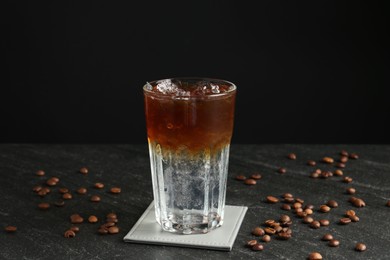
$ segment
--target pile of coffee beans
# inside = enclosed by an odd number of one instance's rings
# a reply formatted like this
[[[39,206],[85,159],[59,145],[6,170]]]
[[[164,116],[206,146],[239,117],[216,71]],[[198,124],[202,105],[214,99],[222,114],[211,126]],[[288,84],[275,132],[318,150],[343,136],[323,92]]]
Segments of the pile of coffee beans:
[[[332,199],[322,204],[317,206],[307,203],[301,198],[296,198],[290,193],[285,193],[279,196],[269,195],[264,198],[264,203],[273,204],[281,203],[280,209],[284,211],[291,212],[298,218],[302,219],[302,224],[307,224],[309,228],[315,229],[319,229],[323,226],[328,226],[331,224],[329,220],[321,216],[325,213],[330,213],[333,208],[339,207],[339,203]],[[278,220],[270,219],[264,222],[263,227],[255,226],[250,234],[256,237],[251,239],[246,242],[246,246],[255,251],[261,251],[265,249],[265,244],[271,241],[272,237],[281,240],[288,240],[294,235],[291,228],[292,220],[290,216],[283,214]],[[342,177],[341,181],[349,184],[354,180],[348,176],[343,176],[344,172],[341,169],[346,167],[349,159],[355,160],[360,157],[355,153],[350,154],[346,151],[341,151],[338,159],[328,156],[319,159],[317,162],[313,160],[308,160],[306,164],[309,166],[315,166],[319,163],[327,164],[328,169],[330,165],[338,168],[333,171],[317,169],[309,174],[310,177],[316,179],[316,178],[325,179],[332,177]],[[359,218],[354,210],[346,210],[345,215],[338,220],[338,225],[347,225],[353,222],[359,222]],[[332,234],[327,233],[323,235],[321,240],[326,241],[329,247],[337,247],[341,244],[340,240],[334,238]],[[354,207],[359,208],[366,206],[365,201],[361,198],[351,196],[348,200]],[[308,255],[308,259],[322,259],[322,255],[318,252],[313,252]],[[367,249],[366,245],[358,242],[355,246],[355,250],[361,252]],[[351,195],[356,194],[356,189],[352,187],[348,187],[345,193]],[[289,153],[286,157],[290,160],[297,160],[297,155],[294,153]],[[288,172],[284,166],[277,169],[277,173],[284,174]],[[235,178],[240,181],[244,181],[248,180],[245,175],[240,175]],[[257,184],[253,178],[251,179],[255,182],[250,181],[249,185]],[[385,205],[390,207],[390,199]]]
[[[51,206],[62,207],[66,205],[65,201],[74,199],[72,190],[68,187],[59,187],[60,183],[60,179],[57,177],[51,177],[32,187],[33,192],[44,199],[49,195],[57,192],[60,196],[54,201],[39,202],[37,206],[39,210],[45,211],[49,210]],[[106,215],[106,220],[97,230],[97,234],[117,234],[120,230],[118,226],[117,227],[118,219],[117,214],[111,212]],[[80,226],[75,226],[84,222],[84,217],[77,213],[73,213],[69,218],[71,224],[73,224],[69,229],[64,232],[64,238],[73,238],[80,229]],[[88,189],[85,187],[79,187],[74,190],[74,193],[81,195],[88,195]],[[96,203],[101,201],[101,196],[93,194],[88,197],[90,202]],[[111,187],[106,191],[112,194],[117,194],[121,193],[121,187]],[[17,227],[15,226],[9,225],[4,228],[5,232],[10,233],[16,233]],[[96,215],[92,214],[87,217],[89,223],[96,223],[100,220]],[[103,190],[105,186],[103,182],[97,182],[92,186],[97,190]],[[87,176],[90,170],[86,167],[79,168],[79,173]],[[43,178],[46,174],[44,170],[39,170],[35,172],[36,176]],[[78,196],[78,200],[83,197]]]

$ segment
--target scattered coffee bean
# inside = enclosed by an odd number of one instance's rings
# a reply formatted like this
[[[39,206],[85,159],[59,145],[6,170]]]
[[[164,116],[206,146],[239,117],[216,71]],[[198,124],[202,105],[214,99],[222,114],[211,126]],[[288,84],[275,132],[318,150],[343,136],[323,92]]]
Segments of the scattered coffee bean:
[[[288,211],[291,210],[291,206],[287,204],[282,204],[281,209]]]
[[[288,153],[288,157],[287,155],[288,159],[292,160],[296,160],[297,159],[296,154],[292,153],[290,153],[289,155]]]
[[[60,188],[59,191],[61,194],[64,194],[69,192],[69,189],[65,188]]]
[[[342,156],[348,156],[349,155],[347,151],[343,150],[340,152],[341,157]]]
[[[355,248],[356,251],[360,251],[361,252],[366,250],[367,248],[365,244],[361,243],[357,243],[355,247]]]
[[[295,201],[296,202],[303,204],[304,202],[304,200],[300,198],[296,198]]]
[[[267,196],[266,199],[267,202],[270,203],[276,203],[280,200],[279,199],[273,196]]]
[[[38,191],[38,195],[42,197],[46,196],[48,192],[47,191],[46,189],[42,188],[42,189]]]
[[[298,208],[302,208],[302,204],[298,202],[295,202],[292,206],[292,208],[297,209]]]
[[[247,241],[246,245],[249,247],[252,247],[258,243],[257,240],[253,240],[255,239]]]
[[[271,241],[271,237],[269,235],[265,235],[262,237],[262,241],[265,242],[270,242]]]
[[[331,234],[328,233],[326,234],[322,237],[323,242],[324,241],[329,241],[333,240],[333,236]]]
[[[386,204],[387,207],[390,207],[390,200],[388,200]]]
[[[89,216],[88,221],[88,222],[92,223],[96,223],[98,220],[98,218],[96,216],[93,215]]]
[[[79,227],[75,226],[71,226],[70,229],[71,230],[75,232],[75,233],[79,232]]]
[[[113,222],[107,222],[99,227],[103,228],[108,229],[109,227],[114,226],[117,224]]]
[[[252,230],[252,234],[256,236],[262,236],[266,233],[265,232],[262,228],[258,227],[256,227]]]
[[[356,198],[358,199],[353,200],[353,202],[352,202],[355,207],[364,207],[366,205],[364,201],[362,199]]]
[[[351,153],[349,156],[350,159],[358,159],[359,158],[358,154],[354,153]]]
[[[46,182],[47,185],[49,186],[53,186],[57,185],[57,182],[56,181],[52,179],[48,179]]]
[[[85,220],[78,214],[74,214],[70,216],[70,220],[72,224],[78,224],[83,222]]]
[[[307,213],[303,211],[299,211],[301,212],[297,212],[296,215],[301,218],[303,218],[307,216]]]
[[[320,173],[314,172],[313,171],[310,175],[311,178],[318,178],[320,175]]]
[[[277,225],[272,228],[274,228],[276,233],[278,233],[282,231],[284,229],[279,225]]]
[[[322,160],[322,162],[329,164],[330,164],[334,163],[334,159],[330,157],[323,157]]]
[[[65,205],[65,202],[62,200],[58,200],[54,202],[54,205],[58,207],[61,207]]]
[[[339,161],[342,163],[344,163],[348,162],[348,157],[346,156],[341,156]]]
[[[320,228],[321,225],[319,221],[314,220],[314,221],[310,223],[310,227],[314,229],[316,229]]]
[[[246,176],[242,175],[238,175],[234,178],[237,180],[242,181],[246,180]]]
[[[292,234],[287,232],[280,232],[277,234],[277,238],[281,240],[287,240],[291,238],[292,236]]]
[[[68,200],[72,199],[72,195],[70,193],[66,193],[62,195],[62,198],[66,200]]]
[[[247,185],[255,185],[257,183],[256,180],[250,178],[250,179],[243,180],[245,181],[243,182]]]
[[[284,193],[282,196],[282,198],[293,198],[293,195],[290,193]]]
[[[287,172],[286,168],[282,167],[278,169],[278,173],[283,174],[285,174]]]
[[[327,202],[327,206],[328,206],[332,208],[337,208],[338,207],[338,203],[334,200],[330,200]]]
[[[112,187],[110,190],[110,192],[114,194],[118,194],[121,193],[121,188],[117,187]],[[247,181],[246,179],[245,183]]]
[[[33,191],[37,193],[42,190],[42,186],[38,185],[33,187]]]
[[[308,205],[305,205],[304,209],[306,210],[307,209],[312,209],[313,210],[314,209],[314,205],[310,204],[306,204]]]
[[[321,205],[319,209],[319,211],[323,212],[324,213],[328,212],[332,209],[328,206],[326,205]]]
[[[66,232],[65,230],[64,237],[67,238],[72,238],[76,236],[75,232],[72,230],[67,230]]]
[[[117,217],[116,213],[110,212],[112,213],[108,213],[106,216],[106,218],[116,219]]]
[[[301,208],[297,208],[293,210],[295,212],[293,213],[298,213],[303,212],[303,209]]]
[[[251,175],[251,178],[257,180],[261,179],[262,177],[262,175],[258,173],[255,173]]]
[[[345,168],[346,166],[344,163],[338,162],[335,164],[336,167],[341,168]]]
[[[323,171],[320,175],[320,177],[325,179],[333,176],[333,173],[329,171]]]
[[[339,169],[337,169],[332,173],[336,176],[342,176],[343,175],[343,171]]]
[[[330,221],[326,219],[322,219],[320,220],[319,221],[321,226],[329,226],[330,222]]]
[[[304,209],[304,212],[308,215],[309,215],[313,214],[313,210],[309,208],[305,208],[307,209]]]
[[[77,188],[77,193],[82,195],[87,193],[87,189],[83,187],[82,187],[78,189]]]
[[[119,228],[116,226],[112,226],[108,228],[108,232],[111,234],[115,234],[119,233]]]
[[[51,177],[50,180],[52,180],[56,182],[57,183],[60,181],[59,178],[55,177]]]
[[[38,172],[37,170],[35,174],[38,176],[44,176],[45,174],[46,173],[42,170],[38,170]]]
[[[317,163],[313,160],[309,160],[307,163],[307,165],[311,166],[315,166],[316,164]]]
[[[353,210],[347,210],[345,214],[347,217],[354,216],[356,215],[356,212]]]
[[[103,228],[99,228],[98,231],[99,234],[108,234],[108,229]]]
[[[98,202],[102,199],[98,196],[96,195],[92,195],[94,196],[91,196],[90,201],[94,202]]]
[[[259,244],[254,244],[256,245],[252,246],[252,250],[255,251],[261,251],[265,248],[264,247],[263,245],[258,243]]]
[[[351,187],[350,187],[346,189],[346,193],[349,194],[355,194],[356,193],[356,189]]]
[[[43,202],[38,204],[38,208],[42,210],[46,210],[50,208],[50,204],[48,203]]]
[[[83,175],[87,175],[89,171],[87,167],[84,167],[80,168],[79,172],[83,174]]]
[[[292,203],[296,200],[293,198],[287,197],[283,199],[284,202],[288,203]]]
[[[287,215],[281,215],[280,220],[280,222],[288,222],[292,219]]]
[[[264,230],[266,234],[271,235],[275,234],[276,232],[276,230],[275,229],[270,227],[266,227]]]
[[[107,222],[118,223],[118,219],[116,218],[107,218],[106,220]]]
[[[349,218],[350,218],[352,222],[359,222],[360,218],[358,216],[354,215],[353,216],[349,216]]]
[[[17,227],[16,226],[12,226],[10,225],[8,226],[7,226],[3,229],[8,233],[13,233],[17,231]]]
[[[310,260],[321,260],[323,259],[321,254],[317,252],[314,252],[310,253],[310,254],[308,258]]]
[[[100,189],[104,188],[104,184],[102,183],[95,183],[94,186],[95,188]]]
[[[308,224],[312,223],[314,220],[312,217],[308,216],[307,216],[303,218],[303,223]]]
[[[353,180],[351,177],[347,176],[345,176],[342,181],[345,183],[351,183]]]
[[[351,219],[349,218],[342,218],[339,220],[339,224],[343,225],[347,225],[347,224],[351,223]]]
[[[329,241],[328,245],[331,247],[338,247],[340,243],[339,240],[333,239]]]

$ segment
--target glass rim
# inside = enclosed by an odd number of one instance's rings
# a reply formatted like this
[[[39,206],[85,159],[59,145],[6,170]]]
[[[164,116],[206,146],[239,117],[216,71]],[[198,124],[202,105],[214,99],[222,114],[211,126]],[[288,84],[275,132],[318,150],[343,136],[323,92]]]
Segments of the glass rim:
[[[235,84],[230,81],[217,78],[201,77],[171,77],[173,78],[168,78],[150,81],[148,81],[143,87],[144,94],[150,95],[163,98],[176,99],[204,99],[222,97],[231,95],[235,93],[237,88]],[[171,94],[167,94],[150,90],[147,87],[151,85],[154,86],[157,82],[166,80],[177,80],[186,82],[193,81],[200,81],[215,82],[218,86],[218,83],[223,83],[229,86],[228,90],[221,93],[213,93],[205,95],[184,95],[176,96]]]

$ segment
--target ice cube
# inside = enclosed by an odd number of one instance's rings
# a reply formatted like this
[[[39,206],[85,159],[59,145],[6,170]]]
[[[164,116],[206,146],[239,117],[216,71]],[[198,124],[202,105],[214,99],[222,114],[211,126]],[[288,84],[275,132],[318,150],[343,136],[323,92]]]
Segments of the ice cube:
[[[178,86],[169,79],[164,80],[158,81],[157,88],[158,91],[164,94],[175,94],[178,92],[179,88]]]

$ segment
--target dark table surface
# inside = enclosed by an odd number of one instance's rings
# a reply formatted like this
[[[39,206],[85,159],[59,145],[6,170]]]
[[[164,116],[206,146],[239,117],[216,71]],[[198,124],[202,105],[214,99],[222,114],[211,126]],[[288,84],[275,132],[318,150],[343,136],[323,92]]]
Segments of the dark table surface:
[[[249,207],[231,252],[152,245],[124,243],[123,238],[135,223],[153,199],[147,145],[72,145],[0,144],[0,226],[0,259],[169,259],[173,258],[200,259],[306,259],[310,252],[319,251],[325,259],[390,259],[390,207],[384,206],[390,198],[390,146],[386,145],[235,145],[231,146],[227,198],[227,205],[244,205]],[[263,201],[268,194],[278,197],[287,192],[304,200],[304,204],[313,204],[316,208],[333,198],[340,205],[327,213],[321,213],[314,209],[314,219],[330,219],[330,225],[313,230],[292,212],[280,210],[281,203],[269,204]],[[282,213],[292,217],[293,238],[286,241],[272,239],[261,253],[252,251],[245,246],[246,241],[255,238],[250,231],[268,219],[278,219]],[[337,159],[342,149],[359,154],[359,160],[348,160],[343,176],[351,176],[354,180],[348,184],[341,181],[342,177],[336,176],[325,179],[315,179],[308,177],[314,169],[335,170],[335,166],[318,162],[326,155]],[[80,232],[73,238],[64,238],[64,231],[71,226],[69,216],[74,213],[78,213],[85,217],[95,215],[100,218],[99,224],[80,223]],[[108,212],[118,213],[120,233],[113,235],[98,235],[97,230]],[[74,198],[66,202],[65,207],[52,207],[47,210],[41,210],[36,207],[41,202],[51,203],[60,198],[58,187],[69,187]],[[60,181],[50,194],[42,198],[31,190],[36,185],[43,184],[49,177],[58,177]],[[255,186],[248,186],[233,177],[239,174],[248,175],[259,171],[263,177]],[[354,209],[360,218],[359,222],[342,225],[336,224],[347,209]],[[364,199],[367,207],[355,208],[348,200],[350,196],[345,191],[348,186],[357,189],[355,196]],[[338,248],[330,247],[320,238],[326,233],[330,233],[341,242]],[[367,244],[367,252],[358,252],[353,249],[358,241]],[[17,233],[7,233],[3,230],[6,225],[18,226]],[[120,186],[123,192],[115,195],[108,192],[109,187]],[[94,194],[102,196],[101,203],[89,202],[89,197]],[[74,191],[79,187],[88,187],[87,195],[79,195]],[[86,177],[77,171],[83,166],[90,168]],[[290,160],[285,156],[291,152],[297,153],[297,160]],[[100,190],[93,187],[94,182],[102,182],[106,186]],[[318,165],[314,167],[306,165],[308,159],[316,160]],[[35,176],[35,171],[42,169],[47,173],[42,177]],[[286,174],[278,174],[277,169],[282,166],[287,168]]]

